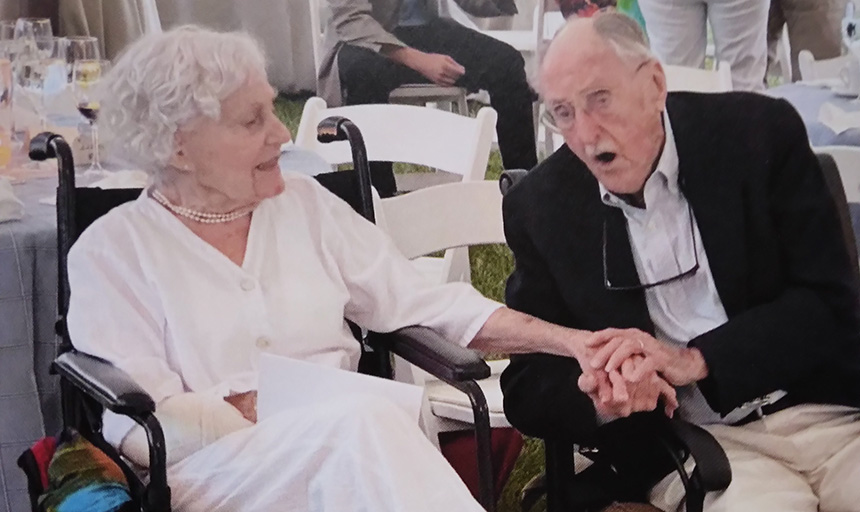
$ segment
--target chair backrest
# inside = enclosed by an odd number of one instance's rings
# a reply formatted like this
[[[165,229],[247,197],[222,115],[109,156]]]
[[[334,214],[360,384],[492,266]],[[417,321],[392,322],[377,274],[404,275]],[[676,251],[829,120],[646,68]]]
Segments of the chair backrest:
[[[815,60],[813,54],[808,50],[800,50],[798,57],[798,63],[801,79],[806,81],[828,79],[838,79],[843,68],[849,63],[851,58],[857,58],[850,54],[829,59]]]
[[[410,259],[452,248],[486,244],[506,243],[503,226],[501,209],[502,197],[497,181],[477,181],[445,184],[421,189],[403,195],[378,200],[378,224],[391,236],[399,250]]]
[[[816,148],[820,166],[838,208],[845,242],[854,260],[858,259],[858,248],[851,214],[852,208],[860,214],[860,148],[840,146],[829,146]]]
[[[715,70],[710,70],[672,65],[663,65],[669,91],[685,91],[715,93],[732,91],[731,67],[727,62],[719,62]]]
[[[318,73],[321,65],[322,57],[322,49],[324,41],[325,29],[321,12],[324,6],[321,4],[321,0],[308,0],[309,5],[311,29],[312,46],[314,61],[314,68],[316,73]]]
[[[372,161],[402,162],[426,166],[463,176],[464,180],[483,180],[488,162],[497,115],[491,107],[483,107],[474,118],[430,108],[407,105],[374,104],[327,108],[324,100],[314,97],[306,102],[295,140],[295,146],[316,152],[332,165],[352,163],[352,152],[347,142],[319,143],[316,138],[317,126],[322,119],[335,115],[348,118],[361,130],[367,150],[368,158]]]

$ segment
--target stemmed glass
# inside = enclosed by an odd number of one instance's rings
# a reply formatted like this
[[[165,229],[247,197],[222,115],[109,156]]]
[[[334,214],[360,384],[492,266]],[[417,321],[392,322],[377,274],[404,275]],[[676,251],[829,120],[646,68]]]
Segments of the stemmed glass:
[[[109,70],[110,62],[105,60],[91,59],[83,59],[73,62],[73,80],[74,92],[78,110],[90,124],[92,141],[92,161],[85,174],[104,171],[99,159],[99,143],[97,119],[100,108],[97,89],[102,77]]]
[[[20,18],[15,22],[14,39],[20,40],[31,41],[53,37],[53,34],[49,18]]]
[[[6,41],[7,40],[13,40],[15,36],[15,30],[16,22],[8,20],[2,20],[0,23],[0,40]]]
[[[66,38],[68,42],[67,45],[67,59],[69,75],[69,81],[73,82],[72,72],[74,63],[79,60],[99,60],[101,57],[97,38],[89,36],[71,36]]]
[[[66,40],[62,38],[47,37],[35,39],[29,49],[18,54],[16,65],[16,77],[15,84],[19,92],[24,93],[32,99],[33,106],[39,116],[41,127],[44,131],[47,127],[46,96],[59,94],[67,84],[66,57]]]

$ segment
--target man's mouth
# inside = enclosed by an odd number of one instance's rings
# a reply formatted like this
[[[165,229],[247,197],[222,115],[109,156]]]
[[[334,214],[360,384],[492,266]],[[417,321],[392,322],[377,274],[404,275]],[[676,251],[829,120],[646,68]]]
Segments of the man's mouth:
[[[597,154],[595,158],[598,162],[606,164],[611,163],[617,157],[616,153],[612,152],[602,152]]]
[[[279,168],[279,163],[280,155],[277,156],[258,165],[255,169],[262,171],[271,171]]]

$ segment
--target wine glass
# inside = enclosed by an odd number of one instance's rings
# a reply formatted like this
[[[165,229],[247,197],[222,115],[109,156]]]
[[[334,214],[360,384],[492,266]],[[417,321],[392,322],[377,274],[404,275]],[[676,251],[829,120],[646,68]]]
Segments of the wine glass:
[[[39,117],[42,130],[47,129],[46,96],[60,94],[67,84],[66,60],[66,39],[50,37],[35,39],[29,49],[21,52],[17,56],[15,68],[15,84],[18,91],[28,97],[34,109]]]
[[[82,59],[74,62],[73,67],[73,86],[78,110],[88,122],[91,128],[92,148],[92,161],[85,174],[105,171],[99,160],[99,141],[97,123],[97,119],[99,111],[98,86],[102,77],[109,70],[110,62],[105,60],[91,59]]]
[[[9,20],[2,20],[0,23],[0,40],[6,41],[14,39],[16,22]]]
[[[73,83],[73,66],[76,61],[81,60],[99,60],[101,57],[97,38],[90,36],[71,36],[66,38],[67,42],[67,57],[68,77],[69,83]]]
[[[35,41],[37,39],[41,39],[53,37],[51,24],[49,18],[20,18],[16,21],[13,38],[15,39]]]

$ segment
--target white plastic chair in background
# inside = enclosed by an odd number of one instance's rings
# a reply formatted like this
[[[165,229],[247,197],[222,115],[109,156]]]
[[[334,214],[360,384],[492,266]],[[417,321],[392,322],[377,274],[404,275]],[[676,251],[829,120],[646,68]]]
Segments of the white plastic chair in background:
[[[672,65],[663,65],[667,83],[667,90],[672,91],[686,91],[710,93],[728,92],[732,90],[731,66],[726,62],[718,62],[716,68],[712,70]]]
[[[469,114],[466,99],[467,91],[463,88],[452,86],[441,86],[433,84],[417,83],[415,84],[404,84],[390,93],[388,100],[392,103],[415,105],[437,104],[449,104],[451,112],[455,110],[460,114],[465,116]],[[310,11],[312,35],[312,42],[315,70],[318,74],[322,61],[322,47],[324,43],[325,31],[326,26],[322,14],[324,0],[308,0]]]
[[[837,166],[848,203],[860,203],[860,147],[848,146],[824,146],[814,148],[814,151],[819,154],[824,153],[832,156]]]
[[[294,142],[297,147],[315,152],[332,165],[352,163],[352,153],[347,141],[322,144],[316,140],[317,125],[324,118],[337,115],[348,118],[361,130],[370,160],[410,163],[428,167],[462,176],[462,181],[482,181],[485,175],[497,117],[496,111],[489,107],[480,108],[475,118],[463,116],[440,110],[407,105],[362,105],[328,108],[322,98],[310,98],[305,105]],[[423,273],[436,282],[470,281],[468,251],[463,248],[447,250],[443,258],[423,258],[415,263]],[[442,209],[436,209],[435,215],[443,214]],[[410,223],[421,219],[403,219]]]
[[[454,248],[467,251],[469,246],[487,244],[505,244],[501,207],[502,196],[497,182],[484,180],[445,184],[421,189],[404,195],[383,199],[375,198],[375,209],[378,225],[391,236],[395,244],[406,257],[415,261],[428,254]],[[472,407],[466,395],[453,387],[398,359],[395,364],[396,379],[425,386],[431,410],[437,422],[426,425],[432,440],[437,441],[439,432],[462,430],[474,424]],[[485,395],[489,410],[490,426],[494,428],[511,426],[504,414],[499,377],[509,360],[489,361],[492,373],[491,377],[478,382]]]
[[[809,81],[833,79],[839,79],[841,71],[849,64],[851,59],[856,58],[852,53],[829,59],[815,60],[813,54],[808,50],[800,50],[798,57],[798,63],[800,75],[803,81]]]

